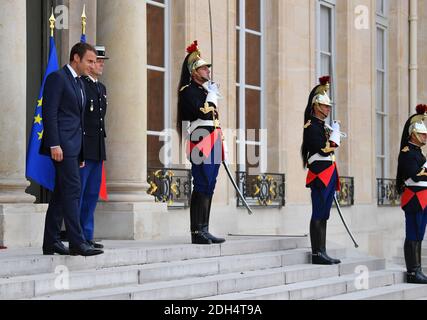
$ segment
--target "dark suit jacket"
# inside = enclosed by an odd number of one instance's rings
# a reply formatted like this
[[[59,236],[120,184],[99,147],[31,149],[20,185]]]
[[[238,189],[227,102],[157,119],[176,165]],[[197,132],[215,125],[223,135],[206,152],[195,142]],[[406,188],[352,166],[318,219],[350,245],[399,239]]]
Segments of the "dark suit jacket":
[[[106,159],[106,154],[105,139],[106,135],[105,126],[105,117],[107,109],[107,96],[106,87],[98,81],[97,83],[93,82],[89,77],[83,77],[83,83],[85,84],[86,102],[86,106],[84,114],[84,135],[83,139],[84,143],[84,160],[102,161]]]
[[[40,151],[43,154],[50,155],[50,148],[54,146],[61,146],[65,157],[83,157],[82,138],[83,116],[85,105],[84,101],[86,101],[84,90],[81,90],[84,86],[80,79],[75,79],[66,65],[61,69],[52,73],[47,77],[43,93],[43,98],[42,115],[44,127],[44,131]],[[83,102],[81,93],[83,91]],[[80,80],[80,87],[78,82]]]

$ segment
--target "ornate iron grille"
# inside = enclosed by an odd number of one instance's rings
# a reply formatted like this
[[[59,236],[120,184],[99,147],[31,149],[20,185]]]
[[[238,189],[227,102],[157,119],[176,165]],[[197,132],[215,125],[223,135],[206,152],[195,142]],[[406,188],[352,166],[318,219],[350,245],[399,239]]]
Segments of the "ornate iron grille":
[[[246,172],[236,171],[237,179],[237,183],[242,192],[243,195],[248,203],[251,207],[276,208],[282,208],[285,204],[285,174],[269,173],[254,175],[248,175]],[[237,201],[237,207],[243,207],[243,203],[236,193]]]
[[[354,204],[354,177],[346,177],[342,176],[341,178],[340,176],[340,183],[341,189],[337,194],[337,198],[340,205],[340,206],[344,207],[353,206]]]
[[[377,194],[378,200],[377,202],[378,206],[400,206],[400,196],[397,192],[396,187],[396,180],[394,179],[384,179],[380,178],[378,179],[377,180]]]
[[[191,195],[191,171],[185,169],[163,168],[149,168],[148,171],[147,181],[151,187],[147,191],[147,193],[153,196],[156,202],[160,202],[167,203],[169,209],[184,209],[189,207]]]

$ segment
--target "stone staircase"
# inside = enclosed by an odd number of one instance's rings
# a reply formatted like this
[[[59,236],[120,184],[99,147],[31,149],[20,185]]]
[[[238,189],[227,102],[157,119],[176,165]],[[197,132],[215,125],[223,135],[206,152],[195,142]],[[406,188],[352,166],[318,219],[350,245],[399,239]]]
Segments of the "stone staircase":
[[[206,246],[188,244],[188,239],[176,239],[161,242],[115,241],[105,241],[105,254],[93,257],[42,256],[39,248],[0,251],[0,299],[106,300],[110,299],[161,300],[188,300],[192,299],[213,300],[250,300],[265,299],[284,300],[307,299],[424,299],[427,295],[427,286],[405,284],[404,279],[404,269],[400,267],[386,268],[386,260],[361,255],[353,250],[330,246],[328,252],[342,260],[341,265],[323,266],[310,264],[310,250],[307,238],[274,237],[229,237],[224,244]],[[361,274],[354,272],[361,267],[368,271],[363,281],[369,281],[369,290],[358,290]]]

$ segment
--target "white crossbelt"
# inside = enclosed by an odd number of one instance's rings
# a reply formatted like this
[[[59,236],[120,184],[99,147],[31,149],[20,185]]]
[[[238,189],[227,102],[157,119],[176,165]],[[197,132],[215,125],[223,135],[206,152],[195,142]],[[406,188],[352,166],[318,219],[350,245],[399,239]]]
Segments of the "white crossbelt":
[[[196,128],[201,127],[215,127],[215,122],[212,120],[204,120],[198,119],[194,121],[190,123],[190,124],[187,128],[188,133],[191,134]]]
[[[413,181],[414,180],[410,178],[405,181],[405,185],[408,186],[423,187],[427,187],[427,181],[421,181],[417,182]]]
[[[318,161],[329,161],[334,162],[333,156],[322,156],[318,153],[316,153],[308,159],[308,163],[311,165],[313,162]]]

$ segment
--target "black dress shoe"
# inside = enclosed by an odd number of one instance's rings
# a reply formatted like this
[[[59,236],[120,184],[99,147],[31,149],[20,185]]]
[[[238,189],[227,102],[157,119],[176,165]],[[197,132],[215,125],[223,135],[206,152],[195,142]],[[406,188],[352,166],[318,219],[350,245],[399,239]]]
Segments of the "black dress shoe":
[[[43,246],[43,255],[53,255],[56,253],[60,255],[70,255],[70,253],[69,249],[62,244],[62,242],[57,242],[50,246]]]
[[[90,245],[94,248],[97,249],[101,249],[105,247],[103,245],[92,240],[89,240],[87,241],[89,245]]]
[[[74,247],[75,246],[70,246],[70,255],[75,256],[79,255],[84,256],[92,256],[101,254],[105,253],[102,250],[96,249],[86,243],[83,243],[78,246]]]

